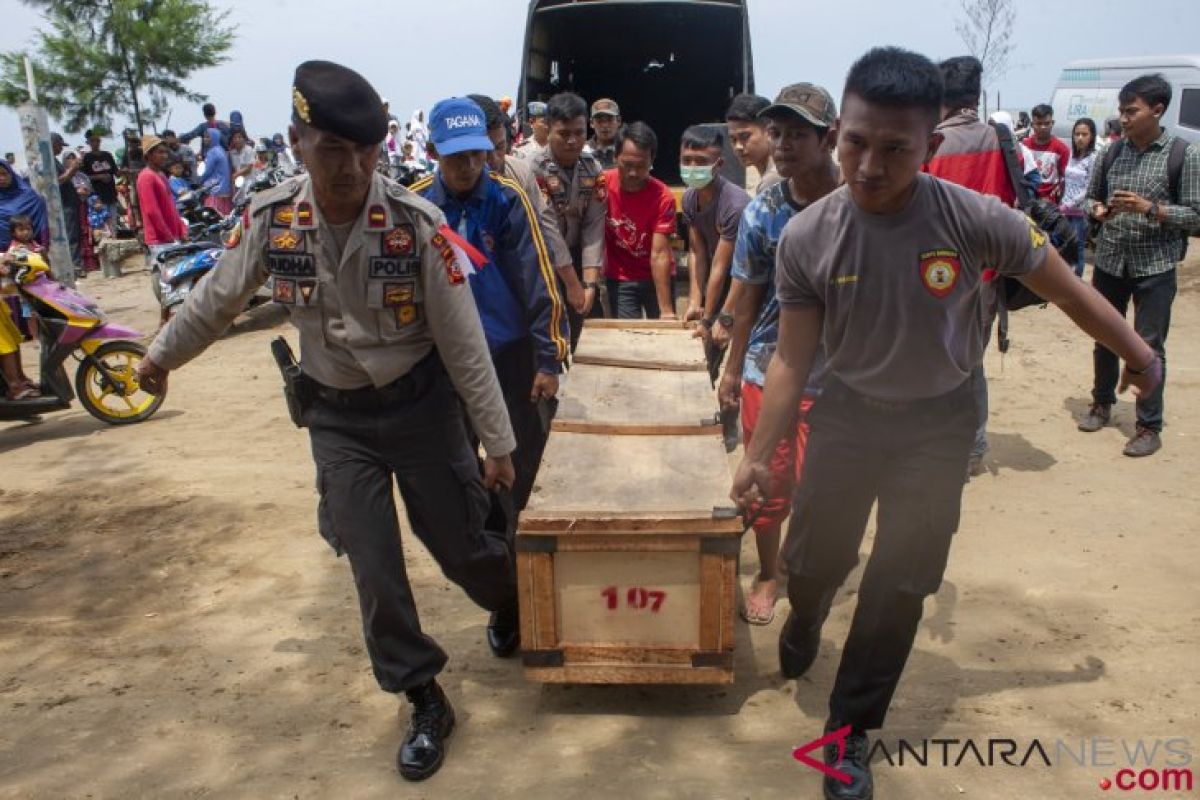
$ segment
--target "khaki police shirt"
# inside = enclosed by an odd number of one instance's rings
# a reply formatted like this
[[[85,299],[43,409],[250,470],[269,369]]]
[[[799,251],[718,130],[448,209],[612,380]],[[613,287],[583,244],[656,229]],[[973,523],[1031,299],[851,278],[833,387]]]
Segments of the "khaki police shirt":
[[[338,389],[384,386],[402,377],[436,347],[457,391],[464,401],[473,427],[491,457],[512,453],[516,444],[477,311],[462,265],[438,228],[446,223],[440,209],[377,173],[362,212],[350,229],[344,248],[338,248],[331,227],[320,218],[308,175],[293,178],[255,197],[237,241],[224,252],[215,270],[206,278],[150,346],[150,358],[167,370],[177,369],[195,357],[225,331],[258,288],[273,277],[273,299],[288,309],[291,321],[299,329],[303,371],[318,382]]]
[[[547,149],[547,145],[539,145],[534,138],[531,136],[513,149],[511,154],[520,158],[528,160],[532,160],[541,155]]]
[[[573,262],[570,251],[559,228],[557,216],[544,197],[529,162],[523,159],[506,157],[504,170],[505,176],[518,182],[533,206],[554,267],[562,267],[571,266]]]
[[[607,191],[603,168],[593,155],[582,153],[572,169],[565,169],[554,160],[548,148],[531,162],[538,184],[547,203],[555,213],[558,228],[562,234],[568,247],[581,253],[580,267],[605,267],[605,219],[607,211]]]

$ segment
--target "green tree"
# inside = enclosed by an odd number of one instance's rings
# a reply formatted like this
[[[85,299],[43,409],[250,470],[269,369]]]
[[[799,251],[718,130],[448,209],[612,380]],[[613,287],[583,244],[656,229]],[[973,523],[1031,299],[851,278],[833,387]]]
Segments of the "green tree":
[[[217,13],[207,0],[24,0],[27,4],[40,9],[47,24],[28,45],[28,50],[0,53],[0,103],[14,107],[28,100],[23,59],[28,55],[33,62],[40,102],[73,133],[95,123],[110,127],[114,116],[123,115],[135,120],[140,134],[145,125],[162,117],[171,97],[181,97],[196,103],[207,98],[188,89],[184,82],[193,72],[223,63],[234,40],[233,30],[225,24],[229,11]]]

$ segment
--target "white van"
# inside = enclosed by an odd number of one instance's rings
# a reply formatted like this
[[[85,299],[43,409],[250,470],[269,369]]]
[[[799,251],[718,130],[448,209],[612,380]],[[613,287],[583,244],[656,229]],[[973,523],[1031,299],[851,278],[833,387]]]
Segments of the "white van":
[[[1126,83],[1143,74],[1160,73],[1172,86],[1172,100],[1162,120],[1163,128],[1191,142],[1200,141],[1200,55],[1177,55],[1173,56],[1146,56],[1072,61],[1066,65],[1055,88],[1051,104],[1055,113],[1054,134],[1069,143],[1074,122],[1083,116],[1095,120],[1099,135],[1102,135],[1106,118],[1118,116],[1118,92]]]

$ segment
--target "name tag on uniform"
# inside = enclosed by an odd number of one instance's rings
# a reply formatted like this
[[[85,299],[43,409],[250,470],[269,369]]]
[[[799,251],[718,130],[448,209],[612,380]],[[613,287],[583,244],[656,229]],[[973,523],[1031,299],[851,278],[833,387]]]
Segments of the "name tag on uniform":
[[[273,275],[278,275],[298,277],[315,277],[317,274],[314,255],[310,253],[300,253],[269,250],[267,254],[268,271]]]
[[[419,260],[415,258],[385,257],[370,257],[368,273],[369,277],[375,279],[388,279],[417,277],[419,269]]]

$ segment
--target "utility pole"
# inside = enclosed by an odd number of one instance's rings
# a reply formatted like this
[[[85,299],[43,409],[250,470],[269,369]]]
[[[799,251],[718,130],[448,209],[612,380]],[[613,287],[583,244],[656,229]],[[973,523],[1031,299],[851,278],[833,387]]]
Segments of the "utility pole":
[[[31,61],[26,57],[25,64],[30,101],[19,106],[18,114],[30,179],[35,189],[46,201],[50,240],[49,253],[52,273],[55,279],[68,286],[74,287],[77,266],[72,261],[63,213],[56,166],[51,145],[48,116],[46,110],[37,104],[37,94]]]

